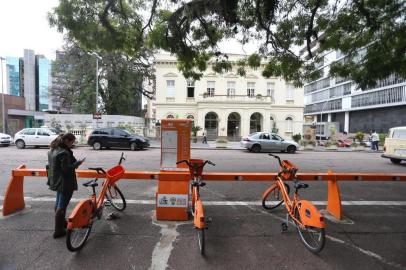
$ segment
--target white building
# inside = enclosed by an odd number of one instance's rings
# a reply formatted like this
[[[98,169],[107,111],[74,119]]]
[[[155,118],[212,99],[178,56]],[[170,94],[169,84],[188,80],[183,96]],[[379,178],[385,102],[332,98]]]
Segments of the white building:
[[[383,80],[377,81],[376,87],[360,90],[355,83],[347,78],[334,78],[329,75],[330,65],[336,61],[345,61],[345,56],[338,51],[331,51],[326,53],[318,67],[322,72],[322,76],[317,80],[310,82],[304,86],[304,98],[305,108],[304,113],[306,122],[311,122],[316,121],[318,126],[322,126],[329,122],[337,122],[339,126],[339,131],[344,132],[355,133],[360,131],[365,132],[372,130],[379,132],[386,133],[390,127],[406,125],[406,90],[406,80],[394,76],[390,76]],[[304,58],[308,52],[303,48],[301,52]],[[317,132],[323,137],[323,130],[318,127]],[[316,50],[318,47],[317,42],[311,50]],[[360,54],[364,53],[360,50]]]
[[[219,137],[226,137],[230,140],[238,140],[242,137],[257,131],[271,131],[276,128],[279,134],[287,138],[297,133],[302,133],[303,115],[303,90],[299,89],[279,78],[266,78],[262,76],[262,66],[256,70],[248,69],[245,77],[238,76],[235,69],[225,74],[214,73],[209,65],[202,78],[194,82],[186,79],[177,68],[176,58],[167,54],[156,55],[155,63],[156,75],[156,98],[155,102],[156,114],[156,121],[166,118],[186,118],[193,119],[195,124],[205,129],[209,140]],[[229,55],[229,60],[235,63],[242,55]],[[151,108],[151,115],[154,113]]]

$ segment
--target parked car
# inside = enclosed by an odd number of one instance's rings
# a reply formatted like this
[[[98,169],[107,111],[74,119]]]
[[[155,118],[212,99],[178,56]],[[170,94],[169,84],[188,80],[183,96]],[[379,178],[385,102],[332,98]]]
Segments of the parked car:
[[[291,153],[295,153],[298,148],[299,150],[299,144],[291,140],[287,140],[274,133],[260,132],[255,132],[242,139],[241,146],[253,152],[257,153],[263,151],[279,151]]]
[[[103,148],[130,148],[131,150],[142,149],[149,147],[149,140],[141,136],[137,135],[131,134],[125,130],[118,128],[100,128],[94,130],[89,136],[87,141],[88,145],[92,146],[94,150],[100,150]]]
[[[385,138],[384,149],[384,154],[380,155],[384,158],[389,158],[391,162],[395,164],[399,164],[402,160],[406,160],[406,127],[396,127],[389,129],[389,133],[387,138]]]
[[[49,146],[51,143],[58,135],[49,129],[45,128],[26,128],[16,133],[14,139],[14,143],[16,144],[17,148],[22,149],[26,147],[27,146]]]
[[[12,139],[10,135],[2,133],[0,133],[0,145],[5,146],[5,147],[9,146],[12,141]]]

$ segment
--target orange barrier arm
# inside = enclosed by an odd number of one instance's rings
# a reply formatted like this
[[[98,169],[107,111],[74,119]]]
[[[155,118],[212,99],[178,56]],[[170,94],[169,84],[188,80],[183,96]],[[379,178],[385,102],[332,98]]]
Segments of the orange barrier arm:
[[[329,181],[328,192],[328,202],[327,209],[335,218],[342,219],[342,214],[340,193],[337,181],[406,181],[406,174],[394,173],[390,174],[382,173],[337,173],[330,172],[326,173],[298,173],[297,178],[302,181]],[[46,177],[46,169],[27,169],[23,164],[20,167],[12,171],[12,176],[9,182],[4,199],[3,206],[3,216],[5,216],[22,209],[25,207],[23,192],[24,176],[39,177]],[[231,172],[212,172],[208,173],[203,173],[202,178],[206,181],[271,181],[276,175],[276,173]],[[170,176],[172,177],[161,177],[160,181],[166,181],[165,179],[184,181],[190,180],[190,176],[189,171],[163,171],[159,172],[153,171],[126,171],[121,179],[148,180],[155,180],[159,179],[161,175]],[[91,170],[76,170],[77,178],[87,178],[104,177],[104,175]]]

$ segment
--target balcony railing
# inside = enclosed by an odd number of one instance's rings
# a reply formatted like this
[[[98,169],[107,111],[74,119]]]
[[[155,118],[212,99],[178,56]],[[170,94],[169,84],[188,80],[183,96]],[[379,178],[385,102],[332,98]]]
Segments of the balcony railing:
[[[274,99],[270,96],[254,95],[256,96],[238,95],[216,95],[212,96],[206,95],[200,95],[203,97],[198,101],[203,102],[222,102],[237,103],[235,102],[242,103],[267,103],[274,104]]]

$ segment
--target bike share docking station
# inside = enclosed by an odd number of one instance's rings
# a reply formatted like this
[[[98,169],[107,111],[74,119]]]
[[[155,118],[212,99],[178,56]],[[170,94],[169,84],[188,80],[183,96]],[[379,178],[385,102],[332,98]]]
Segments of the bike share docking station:
[[[186,164],[176,164],[180,160],[190,160],[190,137],[192,124],[192,120],[170,119],[163,119],[161,122],[161,165],[158,180],[158,187],[156,195],[156,216],[157,220],[164,220],[183,221],[188,220],[188,215],[190,180],[189,170]],[[179,174],[183,172],[185,174]]]
[[[188,220],[188,212],[190,184],[191,178],[187,165],[183,163],[176,166],[178,160],[190,160],[190,137],[192,122],[187,119],[162,119],[161,124],[161,166],[160,171],[130,171],[126,170],[121,179],[144,180],[159,180],[156,196],[156,215],[158,220]],[[323,173],[297,173],[297,179],[301,181],[328,181],[327,212],[337,219],[342,219],[343,215],[339,185],[338,181],[406,181],[406,173],[337,173],[330,171]],[[46,177],[46,170],[26,168],[24,164],[17,168],[12,170],[11,175],[4,198],[2,212],[3,216],[9,215],[25,208],[24,193],[24,177]],[[203,181],[263,181],[272,182],[277,174],[276,172],[265,173],[241,172],[203,172],[202,177]],[[77,178],[103,178],[103,175],[92,170],[76,170]]]

